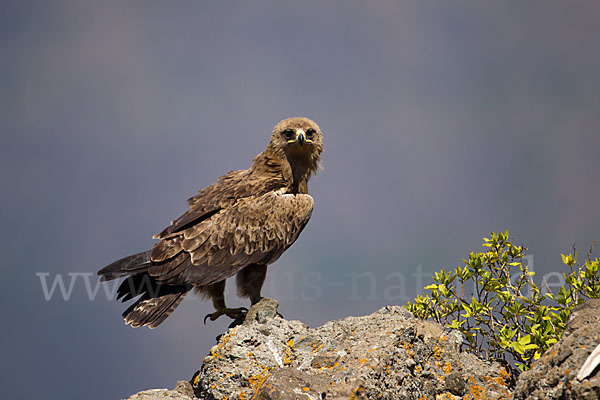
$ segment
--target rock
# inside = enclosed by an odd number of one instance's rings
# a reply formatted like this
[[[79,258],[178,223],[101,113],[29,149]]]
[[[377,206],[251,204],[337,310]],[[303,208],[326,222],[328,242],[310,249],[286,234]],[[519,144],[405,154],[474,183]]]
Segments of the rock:
[[[458,372],[454,372],[445,377],[445,385],[447,390],[454,395],[458,396],[462,396],[465,392],[466,388],[466,381],[462,373]]]
[[[421,399],[556,399],[600,399],[600,367],[592,365],[579,381],[576,377],[586,359],[600,343],[600,300],[590,300],[573,310],[561,340],[534,363],[531,370],[520,375],[512,394],[512,376],[502,364],[483,361],[474,354],[460,351],[462,336],[455,331],[448,333],[438,324],[416,319],[403,308],[396,306],[385,307],[370,315],[331,321],[318,328],[311,328],[298,321],[287,321],[277,313],[277,301],[265,298],[251,308],[243,320],[220,336],[191,382],[179,381],[173,390],[161,389],[147,390],[131,396],[128,400],[153,400],[160,399],[189,400],[196,397],[206,400],[229,398],[262,400]]]
[[[415,399],[420,398],[443,399],[474,398],[507,399],[511,396],[508,371],[498,363],[484,362],[472,354],[459,351],[461,338],[455,334],[447,334],[439,324],[415,319],[409,312],[398,306],[388,306],[370,315],[331,321],[318,328],[311,328],[298,321],[288,321],[278,316],[276,300],[264,299],[250,309],[244,323],[227,331],[204,359],[201,369],[192,381],[196,395],[204,399],[234,398],[271,400],[310,399]]]
[[[541,399],[600,399],[600,374],[597,368],[584,379],[580,381],[576,379],[576,375],[590,354],[600,342],[600,299],[592,299],[573,309],[561,340],[555,344],[533,364],[531,369],[521,374],[514,392],[514,400],[526,399],[530,400]]]
[[[325,380],[318,376],[309,374],[303,371],[291,368],[277,368],[271,374],[267,380],[262,384],[257,392],[255,400],[295,400],[318,399],[322,398],[322,393],[326,393],[329,389],[328,384]]]
[[[192,398],[194,398],[194,391],[192,386],[190,382],[184,381],[177,381],[175,388],[173,390],[177,392]]]
[[[178,381],[175,388],[173,390],[163,389],[153,389],[140,392],[133,395],[126,400],[189,400],[194,398],[194,394],[193,389],[190,383],[185,381]]]

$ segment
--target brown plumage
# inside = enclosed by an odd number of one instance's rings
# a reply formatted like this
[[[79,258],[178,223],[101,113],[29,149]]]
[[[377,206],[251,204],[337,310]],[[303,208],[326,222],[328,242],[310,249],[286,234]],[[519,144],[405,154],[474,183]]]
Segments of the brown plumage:
[[[314,122],[306,118],[291,118],[280,121],[274,128],[267,149],[255,157],[253,165],[248,170],[232,171],[188,200],[189,210],[153,238],[160,239],[151,250],[123,258],[97,271],[104,281],[127,276],[119,288],[118,297],[125,301],[141,296],[123,314],[126,323],[134,327],[147,325],[152,328],[158,326],[180,303],[191,288],[213,300],[216,311],[206,316],[213,320],[224,314],[234,318],[241,316],[242,309],[230,309],[225,306],[224,296],[225,280],[237,273],[238,295],[250,298],[252,305],[260,299],[260,291],[266,275],[266,267],[277,260],[296,240],[310,218],[313,207],[313,199],[308,193],[308,181],[318,168],[323,147],[321,130]]]

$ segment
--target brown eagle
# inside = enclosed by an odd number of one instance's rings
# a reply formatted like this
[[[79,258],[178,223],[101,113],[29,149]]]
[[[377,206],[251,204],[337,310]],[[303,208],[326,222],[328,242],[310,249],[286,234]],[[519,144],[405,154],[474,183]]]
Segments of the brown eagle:
[[[124,321],[134,327],[147,325],[151,328],[157,327],[172,313],[191,289],[212,300],[216,311],[205,317],[214,320],[224,314],[234,319],[243,315],[245,308],[227,308],[224,299],[225,280],[237,273],[237,286],[239,297],[248,297],[253,305],[258,301],[268,265],[276,261],[296,240],[310,218],[313,208],[313,199],[308,193],[308,180],[317,170],[323,148],[321,131],[315,122],[306,118],[291,118],[280,121],[274,128],[267,148],[253,159],[254,163],[249,169],[229,172],[188,200],[189,210],[153,238],[160,239],[151,250],[125,257],[101,269],[98,273],[103,281],[127,276],[118,289],[118,298],[124,302],[140,296],[123,314]]]

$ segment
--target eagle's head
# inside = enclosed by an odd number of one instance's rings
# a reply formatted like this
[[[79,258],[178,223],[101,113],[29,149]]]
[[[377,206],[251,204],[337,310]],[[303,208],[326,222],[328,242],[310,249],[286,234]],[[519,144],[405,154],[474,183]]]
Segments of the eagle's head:
[[[306,163],[310,169],[317,168],[323,148],[322,133],[318,125],[313,121],[307,118],[299,117],[283,119],[274,127],[270,143],[270,145],[278,154],[283,155],[289,160],[291,164],[302,163]]]

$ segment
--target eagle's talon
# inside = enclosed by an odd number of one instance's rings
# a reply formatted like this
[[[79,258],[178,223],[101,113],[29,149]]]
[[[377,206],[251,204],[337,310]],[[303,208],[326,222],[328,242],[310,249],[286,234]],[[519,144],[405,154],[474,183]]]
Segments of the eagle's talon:
[[[249,310],[244,307],[237,308],[225,308],[206,315],[203,321],[205,325],[207,319],[214,321],[223,315],[227,315],[229,317],[234,320],[239,319]]]

